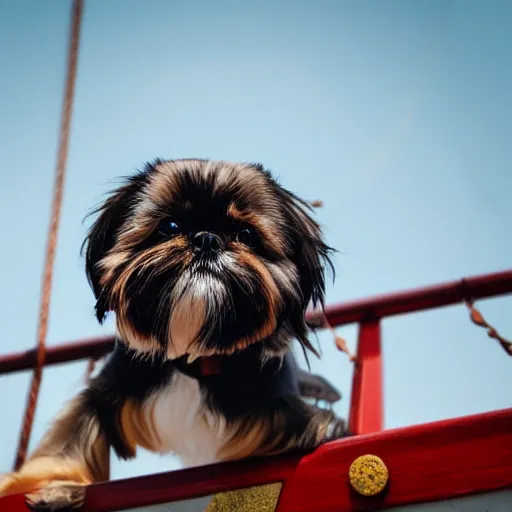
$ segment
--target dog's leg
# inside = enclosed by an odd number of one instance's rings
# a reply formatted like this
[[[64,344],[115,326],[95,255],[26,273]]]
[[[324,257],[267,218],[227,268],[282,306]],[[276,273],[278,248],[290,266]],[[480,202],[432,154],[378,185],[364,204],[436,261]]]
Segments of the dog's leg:
[[[229,440],[221,449],[218,454],[218,461],[233,460],[255,456],[267,456],[296,451],[311,451],[324,443],[350,435],[344,420],[336,416],[332,411],[324,410],[306,403],[298,396],[288,396],[282,399],[269,410],[250,414],[232,423]]]
[[[281,411],[280,415],[283,426],[282,430],[283,436],[280,444],[284,451],[293,450],[301,450],[310,451],[327,442],[342,438],[350,435],[345,420],[338,417],[331,410],[325,410],[315,406],[304,403],[298,398],[294,398],[287,399],[287,404]]]
[[[321,444],[348,436],[349,434],[346,421],[336,416],[333,412],[320,409],[312,415],[309,420],[308,426],[302,437],[302,442],[305,448],[315,448]]]
[[[30,509],[40,511],[72,510],[81,507],[85,497],[85,486],[91,483],[108,479],[109,467],[109,444],[101,428],[96,412],[89,402],[87,393],[82,393],[76,397],[63,409],[34,452],[18,471],[0,478],[0,496],[21,493],[26,494],[26,503]]]

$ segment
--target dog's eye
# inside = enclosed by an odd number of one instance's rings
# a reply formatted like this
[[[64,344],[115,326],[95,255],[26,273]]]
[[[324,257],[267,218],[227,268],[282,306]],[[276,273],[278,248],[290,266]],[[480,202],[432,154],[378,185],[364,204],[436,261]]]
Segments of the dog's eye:
[[[237,241],[249,247],[253,247],[256,243],[256,235],[255,231],[249,228],[245,228],[243,229],[237,233],[236,238]]]
[[[170,236],[178,234],[182,231],[181,230],[179,226],[174,220],[170,219],[165,219],[160,223],[158,231],[163,235],[166,236]]]

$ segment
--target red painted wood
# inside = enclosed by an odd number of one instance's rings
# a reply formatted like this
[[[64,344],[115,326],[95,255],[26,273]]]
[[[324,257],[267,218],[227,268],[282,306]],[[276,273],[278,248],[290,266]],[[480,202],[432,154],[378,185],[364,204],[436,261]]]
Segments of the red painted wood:
[[[391,294],[378,296],[326,307],[326,315],[331,325],[336,326],[359,322],[372,318],[377,318],[413,312],[455,304],[469,297],[477,299],[512,293],[512,269],[506,271],[470,277],[429,287],[419,288]],[[83,359],[100,357],[112,349],[114,337],[108,336],[59,344],[48,348],[46,365],[56,364]],[[0,356],[0,374],[15,372],[33,368],[36,360],[36,351],[32,350]]]
[[[30,510],[25,506],[23,496],[19,495],[13,495],[0,498],[0,512],[26,512]]]
[[[117,480],[88,486],[85,505],[81,512],[112,512],[125,509],[181,500],[208,495],[226,490],[282,481],[292,474],[302,455],[284,456],[217,464],[128,479]],[[28,512],[22,494],[0,498],[0,512]]]
[[[383,427],[383,400],[382,377],[381,333],[379,321],[369,321],[360,323],[357,356],[357,362],[354,369],[350,409],[349,420],[349,430],[353,435],[379,432]]]
[[[452,498],[463,495],[512,487],[512,409],[387,431],[374,434],[358,436],[330,443],[303,458],[294,473],[285,483],[279,503],[278,512],[346,512],[383,509],[393,506]],[[349,467],[355,458],[365,454],[374,454],[382,458],[391,474],[388,486],[381,497],[365,498],[352,491],[348,478]]]
[[[241,462],[220,464],[94,485],[88,488],[85,512],[112,512],[132,507],[163,503],[206,495],[231,489],[286,480],[277,512],[342,512],[372,510],[411,503],[431,501],[512,487],[512,409],[506,410],[352,437],[324,445],[310,455],[247,460]],[[385,461],[390,473],[390,484],[382,497],[364,498],[351,491],[348,480],[348,469],[355,457],[368,453],[378,455]],[[0,499],[0,511],[26,512],[22,495]]]
[[[297,455],[293,457],[281,457],[274,459],[253,459],[232,463],[216,464],[155,475],[116,481],[91,486],[88,490],[84,512],[111,512],[130,507],[145,506],[150,504],[163,503],[208,495],[226,490],[253,486],[282,481],[292,474],[301,457]]]

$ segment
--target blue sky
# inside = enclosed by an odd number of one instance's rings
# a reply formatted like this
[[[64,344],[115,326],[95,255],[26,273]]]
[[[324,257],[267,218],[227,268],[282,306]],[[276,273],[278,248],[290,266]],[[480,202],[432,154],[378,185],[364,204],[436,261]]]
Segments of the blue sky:
[[[203,157],[260,162],[273,170],[282,183],[307,199],[324,199],[326,207],[318,213],[329,243],[340,251],[335,259],[337,281],[327,289],[329,303],[505,269],[511,267],[512,171],[512,71],[510,62],[512,5],[508,0],[328,1],[239,1],[88,0],[85,8],[69,160],[50,319],[49,345],[112,332],[112,322],[101,328],[94,320],[92,294],[86,282],[79,250],[85,231],[83,217],[111,186],[112,179],[129,173],[153,157]],[[35,341],[40,285],[54,171],[63,86],[70,2],[4,1],[0,3],[0,147],[0,220],[3,236],[0,258],[2,353],[28,349]],[[469,322],[463,305],[384,321],[385,425],[389,428],[512,406],[509,360],[500,347]],[[82,386],[85,362],[49,368],[45,374],[30,448],[36,444],[55,412]],[[29,373],[0,376],[1,423],[0,472],[11,468],[29,382]],[[314,371],[324,373],[345,395],[336,411],[346,416],[351,383],[351,365],[334,349],[329,335],[321,335],[322,361],[312,361]],[[132,463],[111,462],[114,479],[180,467],[175,458],[144,454]],[[480,302],[480,310],[505,335],[512,336],[511,297]],[[356,341],[356,326],[339,329],[353,349]]]

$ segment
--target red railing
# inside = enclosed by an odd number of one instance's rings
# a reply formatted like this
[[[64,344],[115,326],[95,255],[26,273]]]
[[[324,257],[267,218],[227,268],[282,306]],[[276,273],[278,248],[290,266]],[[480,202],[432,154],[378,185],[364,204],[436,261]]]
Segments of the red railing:
[[[326,316],[332,327],[355,323],[359,323],[359,332],[357,362],[354,377],[351,401],[350,425],[353,433],[365,433],[379,431],[382,427],[382,413],[380,329],[380,320],[387,317],[447,306],[467,300],[475,300],[512,293],[512,270],[470,277],[436,285],[368,298],[326,307]],[[113,348],[114,336],[104,336],[65,343],[47,348],[45,366],[86,359],[96,359],[106,354]],[[31,350],[0,356],[0,375],[34,368],[36,361],[36,348]],[[371,396],[371,405],[366,403],[367,398]]]
[[[357,355],[354,373],[350,408],[349,425],[351,432],[358,435],[381,431],[383,424],[382,367],[380,322],[382,318],[446,306],[469,300],[483,299],[512,293],[512,270],[466,278],[433,286],[380,296],[326,307],[326,318],[333,327],[354,323],[359,323],[359,331]],[[45,366],[84,359],[97,358],[109,352],[113,345],[113,336],[106,336],[48,347]],[[0,356],[0,375],[33,368],[36,362],[36,348],[28,351]],[[286,467],[286,471],[292,471],[299,459],[296,457],[273,463],[262,461],[253,465],[256,476],[262,471],[279,474],[279,468]],[[217,483],[212,473],[208,488],[218,491],[241,486],[222,476]],[[266,477],[250,478],[251,466],[247,466],[247,478],[241,480],[253,483],[270,481]],[[187,474],[194,475],[198,470],[183,470],[183,479]],[[195,485],[193,494],[199,495]],[[134,505],[126,502],[126,508]],[[105,485],[119,485],[114,483]]]

